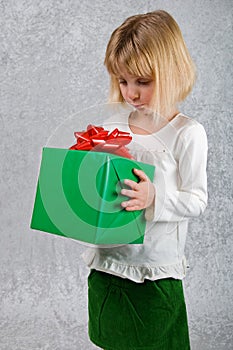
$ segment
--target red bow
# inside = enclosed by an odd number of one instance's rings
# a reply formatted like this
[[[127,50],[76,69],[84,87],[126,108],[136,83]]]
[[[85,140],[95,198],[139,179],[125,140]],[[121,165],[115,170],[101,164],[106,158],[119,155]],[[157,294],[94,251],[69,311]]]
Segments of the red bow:
[[[107,152],[119,155],[120,156],[128,158],[133,159],[128,150],[125,146],[127,144],[132,140],[132,136],[127,132],[120,131],[116,128],[110,133],[102,127],[98,127],[93,125],[88,125],[87,130],[83,132],[75,132],[74,134],[77,140],[77,143],[69,148],[71,150],[82,150],[87,151],[91,150],[101,152]]]

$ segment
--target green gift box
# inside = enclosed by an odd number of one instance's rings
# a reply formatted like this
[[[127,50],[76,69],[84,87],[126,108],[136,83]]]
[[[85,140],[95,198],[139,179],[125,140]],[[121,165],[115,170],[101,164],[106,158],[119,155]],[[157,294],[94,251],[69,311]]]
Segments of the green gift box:
[[[69,150],[57,148],[43,148],[42,158],[31,224],[30,228],[63,236],[84,242],[97,245],[120,244],[143,244],[146,223],[143,210],[128,212],[120,206],[121,202],[127,198],[119,194],[125,178],[137,181],[139,180],[133,172],[134,168],[143,170],[152,181],[155,169],[152,165],[146,164],[112,154],[99,152]]]

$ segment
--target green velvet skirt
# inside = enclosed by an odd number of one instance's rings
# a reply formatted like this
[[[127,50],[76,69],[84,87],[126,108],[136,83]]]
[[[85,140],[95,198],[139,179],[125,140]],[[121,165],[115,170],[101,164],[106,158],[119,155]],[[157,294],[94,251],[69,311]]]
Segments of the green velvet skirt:
[[[182,281],[170,278],[153,281],[146,280],[144,283],[136,283],[128,279],[124,279],[110,274],[94,270],[91,270],[88,280],[88,300],[89,322],[89,336],[91,341],[96,345],[105,350],[190,350],[186,309],[183,292]]]

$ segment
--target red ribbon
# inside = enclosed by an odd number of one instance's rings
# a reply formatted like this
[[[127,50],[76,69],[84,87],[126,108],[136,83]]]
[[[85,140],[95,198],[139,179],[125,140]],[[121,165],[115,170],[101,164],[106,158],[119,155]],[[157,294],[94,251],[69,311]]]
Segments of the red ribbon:
[[[92,125],[88,125],[87,130],[82,132],[75,132],[74,134],[77,140],[76,144],[75,144],[68,149],[73,150],[83,150],[87,151],[91,150],[101,152],[107,152],[115,154],[124,157],[128,158],[133,159],[128,150],[125,146],[132,140],[132,136],[130,136],[130,133],[121,131],[116,128],[110,133],[102,127]]]

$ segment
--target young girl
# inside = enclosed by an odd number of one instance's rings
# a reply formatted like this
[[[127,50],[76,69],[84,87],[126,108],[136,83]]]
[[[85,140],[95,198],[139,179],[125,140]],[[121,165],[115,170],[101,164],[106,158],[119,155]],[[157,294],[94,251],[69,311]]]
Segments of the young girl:
[[[107,46],[105,64],[111,77],[111,89],[110,96],[112,102],[119,102],[132,107],[128,116],[124,113],[114,116],[114,120],[108,121],[108,126],[131,132],[133,139],[129,147],[136,160],[155,165],[156,169],[153,184],[141,170],[133,169],[140,181],[124,180],[130,189],[122,189],[121,194],[126,197],[121,206],[128,211],[144,209],[147,227],[143,245],[128,245],[113,247],[88,249],[83,258],[91,269],[88,280],[89,292],[89,336],[93,343],[106,350],[190,350],[186,310],[182,285],[186,267],[184,248],[189,218],[199,216],[204,210],[207,203],[207,182],[206,175],[207,143],[206,134],[203,127],[196,121],[179,112],[178,105],[191,92],[195,79],[195,69],[179,28],[174,19],[163,10],[130,17],[118,28],[113,33]]]

